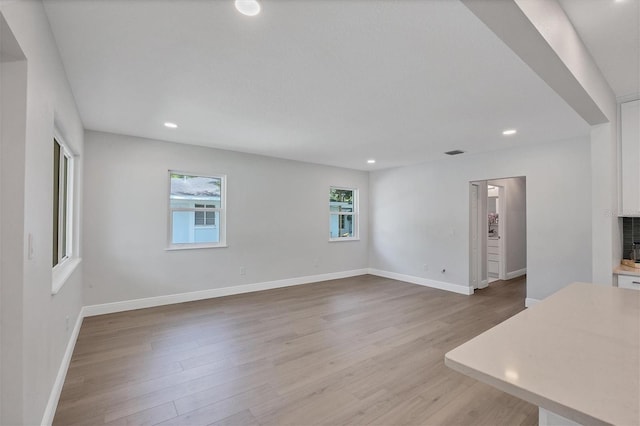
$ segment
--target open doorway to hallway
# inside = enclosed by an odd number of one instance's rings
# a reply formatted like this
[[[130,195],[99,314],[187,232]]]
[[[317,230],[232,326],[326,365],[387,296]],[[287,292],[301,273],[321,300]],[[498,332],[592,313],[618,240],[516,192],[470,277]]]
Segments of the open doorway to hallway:
[[[496,281],[503,281],[526,275],[527,261],[526,206],[526,177],[511,177],[510,178],[490,179],[470,182],[470,223],[469,272],[470,286],[476,289],[481,289]]]

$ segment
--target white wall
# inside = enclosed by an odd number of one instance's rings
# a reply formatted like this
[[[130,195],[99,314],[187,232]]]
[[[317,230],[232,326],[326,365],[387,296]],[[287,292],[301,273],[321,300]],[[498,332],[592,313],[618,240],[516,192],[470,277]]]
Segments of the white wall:
[[[26,61],[12,33],[0,14],[0,211],[0,424],[11,424],[22,420],[22,365],[23,325],[22,321],[23,303],[23,274],[24,186],[14,184],[24,182],[25,164],[25,147],[27,72]]]
[[[526,179],[521,177],[515,178],[491,180],[488,184],[504,186],[505,190],[505,204],[506,218],[500,218],[506,227],[505,253],[507,274],[521,270],[526,268]]]
[[[72,326],[78,317],[82,304],[81,268],[76,269],[58,294],[52,296],[52,217],[53,131],[55,122],[76,154],[82,155],[83,129],[42,4],[36,1],[0,2],[0,10],[25,56],[27,61],[26,137],[13,143],[24,144],[24,180],[17,176],[12,184],[21,191],[24,198],[23,213],[24,226],[17,225],[23,243],[16,248],[24,276],[20,282],[21,294],[10,301],[4,300],[7,295],[3,294],[3,303],[13,303],[19,306],[21,317],[17,320],[22,330],[22,343],[20,347],[2,347],[3,360],[6,351],[19,352],[22,362],[21,371],[17,372],[23,383],[3,383],[3,387],[15,390],[14,398],[18,403],[3,401],[2,414],[4,419],[11,418],[11,424],[40,424],[62,359],[72,331],[66,329],[66,316]],[[28,234],[33,236],[33,257],[28,259],[25,249]],[[82,173],[81,156],[78,164],[80,178]],[[79,239],[80,227],[75,232]]]
[[[375,172],[370,174],[370,266],[377,269],[467,286],[469,281],[469,182],[508,176],[526,176],[527,240],[527,298],[541,299],[574,281],[591,281],[591,184],[589,139],[583,139],[551,143],[473,155],[466,154],[431,163]],[[422,267],[426,263],[428,272]]]
[[[188,292],[364,268],[369,264],[367,247],[368,173],[234,152],[96,132],[87,132],[85,136],[85,252],[84,257],[85,301],[88,305]],[[205,174],[227,174],[227,248],[167,251],[168,169]],[[329,242],[329,189],[330,185],[359,188],[360,192],[360,241]],[[246,267],[246,275],[240,276],[240,267]]]
[[[592,195],[592,275],[593,282],[605,285],[612,285],[613,277],[613,268],[619,264],[622,258],[620,230],[617,215],[618,203],[617,126],[615,116],[613,122],[591,127],[591,177],[593,190]]]

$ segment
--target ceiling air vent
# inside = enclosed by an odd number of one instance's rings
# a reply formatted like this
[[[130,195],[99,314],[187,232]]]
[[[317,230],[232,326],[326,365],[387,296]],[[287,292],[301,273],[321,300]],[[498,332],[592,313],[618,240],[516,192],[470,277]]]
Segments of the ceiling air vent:
[[[464,151],[460,150],[454,150],[450,151],[444,153],[446,154],[449,155],[458,155],[464,153]]]

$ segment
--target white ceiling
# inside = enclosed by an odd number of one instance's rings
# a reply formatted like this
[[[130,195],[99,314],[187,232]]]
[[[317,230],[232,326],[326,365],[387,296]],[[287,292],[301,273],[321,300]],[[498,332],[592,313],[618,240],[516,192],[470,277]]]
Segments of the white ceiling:
[[[618,98],[632,97],[640,95],[640,0],[558,0],[611,87]]]
[[[455,149],[477,152],[588,135],[589,126],[552,90],[459,1],[310,0],[306,1],[262,0],[262,13],[254,18],[237,13],[231,0],[138,0],[45,0],[45,6],[85,127],[89,129],[195,144],[365,170],[390,167],[442,158],[444,151]],[[518,135],[507,138],[500,133],[507,128],[518,128]],[[177,122],[180,127],[173,131],[162,126],[165,121]],[[377,158],[377,165],[366,165],[367,158]]]

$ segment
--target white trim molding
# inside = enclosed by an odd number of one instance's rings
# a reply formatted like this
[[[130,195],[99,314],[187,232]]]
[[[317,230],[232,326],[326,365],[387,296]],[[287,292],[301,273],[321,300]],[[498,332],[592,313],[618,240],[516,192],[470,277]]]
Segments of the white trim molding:
[[[474,289],[468,286],[433,280],[425,278],[392,272],[369,268],[368,273],[372,275],[388,278],[424,286],[448,291],[460,294],[469,295],[474,293]]]
[[[525,307],[527,308],[531,307],[536,304],[540,302],[540,300],[539,299],[531,298],[527,297],[525,300]]]
[[[53,422],[58,403],[72,356],[79,333],[85,314],[85,308],[83,307],[80,311],[71,334],[68,341],[67,346],[58,371],[54,384],[49,397],[41,423],[43,425],[50,426]]]
[[[358,269],[317,275],[307,276],[264,282],[210,289],[192,292],[158,296],[146,298],[130,300],[94,305],[85,306],[83,310],[86,317],[126,311],[206,299],[286,287],[364,275],[368,273],[368,269]]]
[[[527,270],[528,269],[524,268],[523,269],[512,271],[506,273],[506,280],[508,280],[519,277],[527,274]]]
[[[58,293],[62,287],[80,264],[82,260],[80,257],[72,257],[66,259],[61,263],[55,266],[52,270],[52,289],[51,294],[54,295]]]
[[[633,101],[640,99],[640,92],[636,92],[638,93],[633,93],[616,97],[616,100],[618,104]]]
[[[374,269],[361,269],[307,276],[264,282],[204,290],[200,291],[160,296],[109,303],[85,306],[81,309],[70,337],[53,386],[43,417],[41,424],[48,426],[52,424],[64,382],[83,320],[86,317],[179,303],[253,292],[345,278],[369,274],[466,295],[473,295],[473,289],[466,286]]]

